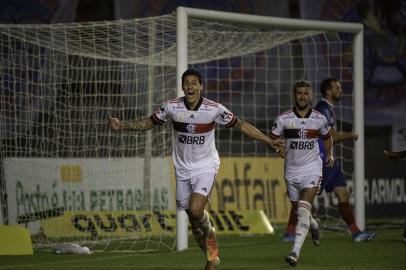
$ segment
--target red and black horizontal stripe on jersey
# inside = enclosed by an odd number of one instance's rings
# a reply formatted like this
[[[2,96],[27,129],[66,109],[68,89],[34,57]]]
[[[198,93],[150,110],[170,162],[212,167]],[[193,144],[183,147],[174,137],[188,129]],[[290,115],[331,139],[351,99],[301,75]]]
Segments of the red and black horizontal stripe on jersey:
[[[189,133],[193,134],[204,133],[208,132],[214,129],[215,125],[215,122],[201,124],[195,123],[186,123],[173,121],[173,129],[179,132]]]
[[[319,136],[324,140],[325,140],[331,137],[330,131],[329,133],[325,135],[324,135]]]
[[[316,138],[320,137],[320,133],[319,130],[309,129],[284,129],[284,138],[289,139],[301,139],[299,138],[305,139],[309,139]]]
[[[233,115],[233,117],[231,121],[226,125],[225,126],[226,128],[230,128],[232,127],[237,123],[238,119],[238,118]]]
[[[279,136],[271,132],[269,135],[269,137],[273,139],[277,139],[281,137],[282,136]]]

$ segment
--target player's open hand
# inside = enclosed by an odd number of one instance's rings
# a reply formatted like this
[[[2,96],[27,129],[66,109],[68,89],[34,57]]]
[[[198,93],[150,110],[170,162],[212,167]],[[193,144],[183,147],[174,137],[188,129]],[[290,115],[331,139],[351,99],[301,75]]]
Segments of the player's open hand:
[[[116,118],[110,118],[109,121],[108,125],[109,127],[110,128],[114,130],[119,130],[121,126],[120,120]]]

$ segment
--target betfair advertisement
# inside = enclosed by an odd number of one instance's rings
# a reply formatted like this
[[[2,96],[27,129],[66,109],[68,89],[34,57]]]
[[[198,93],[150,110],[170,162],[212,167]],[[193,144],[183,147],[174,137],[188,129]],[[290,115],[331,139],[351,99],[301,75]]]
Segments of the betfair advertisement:
[[[210,204],[209,208],[218,211],[224,211],[231,210],[244,211],[263,210],[268,217],[271,223],[283,223],[287,221],[290,209],[290,203],[286,195],[286,187],[284,181],[284,161],[280,158],[253,157],[249,158],[222,158],[219,172],[216,178],[216,182],[211,194]]]

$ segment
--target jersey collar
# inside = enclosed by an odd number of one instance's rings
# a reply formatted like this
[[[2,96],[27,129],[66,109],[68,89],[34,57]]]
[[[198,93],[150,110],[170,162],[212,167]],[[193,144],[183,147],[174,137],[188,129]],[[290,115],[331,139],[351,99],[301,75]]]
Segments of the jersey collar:
[[[197,111],[200,107],[203,101],[203,97],[200,97],[199,101],[195,108],[194,107],[193,111]],[[187,109],[187,110],[191,110],[191,109],[187,103],[186,102],[184,98],[184,104]]]
[[[309,109],[305,116],[303,117],[297,112],[296,107],[293,107],[293,111],[295,115],[299,118],[309,118],[312,112],[312,108],[309,108]]]
[[[330,107],[334,108],[334,104],[333,104],[328,100],[324,98],[321,99],[321,100],[327,103]]]

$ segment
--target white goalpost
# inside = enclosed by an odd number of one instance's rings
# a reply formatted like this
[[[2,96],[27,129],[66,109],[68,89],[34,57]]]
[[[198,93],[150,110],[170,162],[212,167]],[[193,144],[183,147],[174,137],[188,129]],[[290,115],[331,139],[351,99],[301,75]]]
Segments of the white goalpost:
[[[174,14],[148,18],[112,21],[42,25],[0,25],[0,216],[0,224],[21,224],[29,229],[35,247],[41,248],[67,242],[85,244],[93,251],[146,251],[166,249],[188,249],[188,221],[184,211],[176,211],[174,177],[171,158],[172,128],[170,123],[147,132],[114,132],[106,127],[109,117],[130,120],[148,116],[166,100],[182,95],[181,75],[189,66],[198,69],[203,75],[203,95],[226,106],[240,118],[249,122],[265,133],[269,132],[276,116],[292,106],[292,83],[304,77],[313,83],[316,94],[315,101],[320,98],[318,87],[322,78],[336,77],[343,82],[344,98],[336,108],[341,127],[354,130],[359,136],[357,142],[336,145],[338,159],[348,179],[353,180],[356,220],[361,229],[365,226],[364,189],[363,31],[362,24],[286,19],[179,7]],[[281,169],[275,154],[269,153],[261,143],[244,139],[239,132],[219,127],[216,131],[216,141],[222,164],[212,194],[209,210],[214,212],[263,210],[271,222],[286,222],[288,206],[282,187],[284,178],[273,174]],[[329,218],[335,202],[326,195],[318,201]]]
[[[189,33],[195,31],[194,25],[190,26],[189,20],[195,19],[205,21],[223,22],[229,24],[237,23],[250,26],[267,27],[281,31],[307,31],[338,32],[351,33],[355,35],[353,43],[353,60],[354,66],[353,70],[354,116],[354,130],[359,136],[357,141],[354,146],[354,176],[357,180],[354,185],[356,202],[355,203],[355,211],[357,224],[363,229],[365,225],[364,184],[364,139],[363,80],[363,24],[335,22],[327,22],[269,17],[205,10],[190,8],[178,7],[176,12],[177,17],[177,88],[181,89],[180,82],[180,78],[183,71],[187,68],[189,56],[189,49],[193,49],[194,44],[190,44],[188,37]],[[185,214],[179,211],[177,212],[177,250],[183,250],[188,246]],[[194,61],[198,62],[200,60],[195,58]],[[181,96],[181,91],[177,93]],[[264,30],[264,35],[267,31],[268,30]]]

